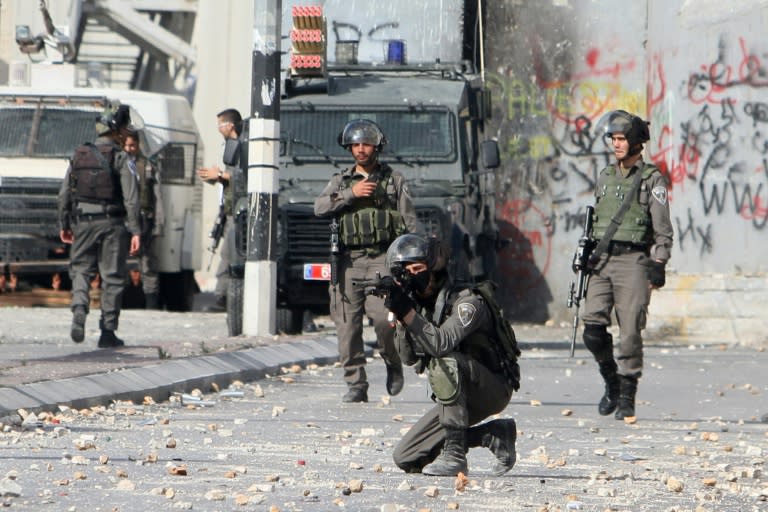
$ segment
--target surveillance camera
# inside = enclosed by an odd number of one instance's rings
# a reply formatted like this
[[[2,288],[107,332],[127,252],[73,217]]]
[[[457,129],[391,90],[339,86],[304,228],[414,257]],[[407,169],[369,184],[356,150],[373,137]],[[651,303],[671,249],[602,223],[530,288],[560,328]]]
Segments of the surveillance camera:
[[[43,48],[44,44],[43,38],[39,36],[33,36],[28,25],[17,25],[15,31],[15,40],[18,45],[21,52],[27,54],[39,53]]]

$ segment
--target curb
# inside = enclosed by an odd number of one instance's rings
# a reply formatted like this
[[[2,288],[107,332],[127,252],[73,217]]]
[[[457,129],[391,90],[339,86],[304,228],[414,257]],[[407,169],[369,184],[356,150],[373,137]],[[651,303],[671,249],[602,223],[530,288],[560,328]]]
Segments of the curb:
[[[279,372],[282,367],[294,364],[329,364],[338,360],[338,350],[335,338],[318,338],[313,339],[210,355],[165,362],[149,366],[126,369],[107,373],[20,385],[15,387],[0,388],[0,421],[18,423],[17,409],[24,409],[31,412],[54,411],[62,404],[77,409],[107,404],[115,400],[131,401],[140,405],[148,395],[157,402],[166,400],[174,393],[183,393],[198,388],[208,388],[214,383],[223,389],[236,380],[249,381],[263,379],[266,375]]]

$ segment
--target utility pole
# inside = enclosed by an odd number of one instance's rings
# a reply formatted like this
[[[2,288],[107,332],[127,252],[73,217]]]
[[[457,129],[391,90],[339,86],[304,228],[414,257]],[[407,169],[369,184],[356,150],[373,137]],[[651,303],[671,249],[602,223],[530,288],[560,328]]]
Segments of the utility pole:
[[[243,333],[252,336],[274,334],[276,330],[277,242],[278,164],[279,138],[280,74],[281,0],[254,0],[253,44],[251,94],[251,115],[249,120],[247,189],[249,197],[248,237],[244,279],[243,312]]]

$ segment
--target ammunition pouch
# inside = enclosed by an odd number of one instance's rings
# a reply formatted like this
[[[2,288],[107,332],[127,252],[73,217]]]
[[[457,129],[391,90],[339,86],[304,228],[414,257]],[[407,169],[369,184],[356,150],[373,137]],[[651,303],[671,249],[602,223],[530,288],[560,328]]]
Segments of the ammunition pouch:
[[[386,245],[405,232],[403,218],[397,210],[377,208],[370,207],[344,214],[340,218],[340,242],[348,248],[352,249],[366,247]]]
[[[443,405],[451,405],[457,402],[462,391],[461,380],[461,373],[458,359],[453,355],[448,355],[438,358],[431,358],[427,368],[430,386],[437,402]]]

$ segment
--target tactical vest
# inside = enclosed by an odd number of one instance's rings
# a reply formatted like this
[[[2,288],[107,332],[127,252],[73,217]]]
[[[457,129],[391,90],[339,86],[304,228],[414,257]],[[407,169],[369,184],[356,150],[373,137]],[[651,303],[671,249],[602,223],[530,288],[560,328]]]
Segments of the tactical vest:
[[[611,165],[602,172],[598,182],[597,199],[594,212],[593,223],[593,238],[597,240],[601,239],[623,201],[625,197],[631,190],[633,182],[633,176],[623,178],[617,168]],[[652,223],[649,211],[649,199],[648,180],[658,169],[653,165],[645,164],[642,174],[638,196],[630,204],[612,240],[639,244],[648,243],[652,234]]]
[[[116,149],[111,145],[97,145],[86,143],[77,147],[71,160],[70,181],[70,188],[75,202],[81,202],[101,204],[105,206],[122,206],[122,192],[118,173],[113,170],[113,165]]]
[[[356,199],[354,208],[340,215],[339,222],[340,226],[339,231],[340,242],[347,248],[363,248],[379,252],[396,238],[406,232],[405,222],[397,207],[397,201],[391,167],[382,164],[375,172],[380,174],[374,194],[370,197]],[[363,179],[362,176],[350,176],[344,175],[340,183],[340,192],[345,189],[350,188]]]
[[[517,361],[521,354],[512,325],[506,319],[493,294],[494,285],[489,281],[485,281],[469,288],[465,288],[451,292],[449,297],[442,298],[438,297],[435,310],[439,318],[438,325],[442,324],[448,314],[452,311],[454,303],[464,297],[474,294],[480,295],[488,307],[493,325],[487,330],[477,330],[460,343],[459,351],[478,361],[491,370],[503,373],[508,383],[515,392],[519,389],[520,379],[520,370]]]

